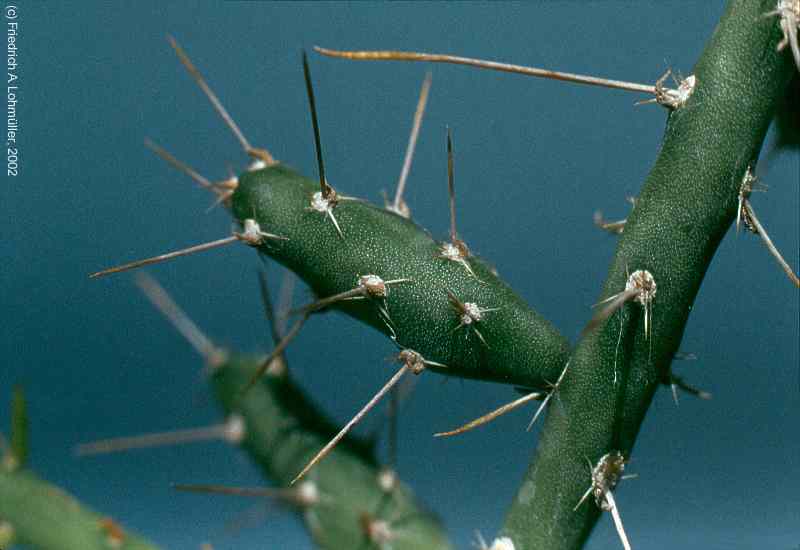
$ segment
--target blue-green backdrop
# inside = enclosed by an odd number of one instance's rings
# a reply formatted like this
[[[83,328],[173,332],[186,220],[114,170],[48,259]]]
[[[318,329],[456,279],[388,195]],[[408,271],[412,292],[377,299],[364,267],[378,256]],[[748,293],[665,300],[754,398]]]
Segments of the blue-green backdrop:
[[[445,52],[651,83],[668,67],[688,73],[724,8],[721,1],[551,2],[519,4],[168,3],[18,3],[21,176],[5,179],[0,189],[2,352],[0,398],[6,402],[13,382],[24,382],[31,403],[32,466],[42,475],[169,548],[194,548],[209,540],[218,548],[307,548],[311,545],[295,517],[275,507],[252,525],[231,534],[225,525],[252,511],[253,500],[177,494],[170,489],[171,482],[262,483],[245,457],[222,444],[204,444],[83,459],[71,456],[73,444],[97,438],[201,425],[220,421],[200,374],[201,361],[134,288],[129,274],[91,282],[86,274],[100,268],[227,235],[231,220],[221,208],[205,214],[210,198],[142,146],[147,135],[213,179],[243,166],[246,157],[172,54],[165,38],[170,33],[182,43],[252,141],[313,176],[316,164],[299,59],[302,47],[414,49]],[[573,341],[589,316],[614,248],[614,240],[591,225],[594,210],[623,218],[657,153],[666,114],[660,107],[635,107],[636,95],[438,64],[407,195],[416,219],[441,238],[447,232],[445,125],[454,129],[460,233],[474,250],[496,264],[504,277]],[[676,409],[667,390],[658,393],[628,469],[640,477],[621,486],[617,499],[636,549],[790,550],[800,545],[800,444],[798,440],[798,295],[754,236],[730,232],[720,247],[695,305],[681,348],[699,358],[676,366],[681,375],[715,395],[710,403],[684,397]],[[431,434],[476,416],[515,396],[508,387],[424,376],[401,413],[399,470],[428,505],[440,513],[460,548],[467,548],[475,530],[492,537],[533,452],[537,434],[524,431],[531,412],[515,413],[460,438],[434,441]],[[380,201],[380,191],[394,189],[425,65],[353,63],[311,56],[329,179],[343,192]],[[230,247],[150,269],[216,342],[241,350],[269,349],[257,293],[255,256],[245,247]],[[304,386],[342,422],[388,378],[389,342],[352,320],[332,314],[313,319],[289,351],[291,366]],[[792,265],[798,267],[798,157],[784,154],[758,170],[771,189],[752,201]],[[588,548],[619,548],[609,517],[602,518]],[[309,292],[298,288],[296,300],[306,300]]]

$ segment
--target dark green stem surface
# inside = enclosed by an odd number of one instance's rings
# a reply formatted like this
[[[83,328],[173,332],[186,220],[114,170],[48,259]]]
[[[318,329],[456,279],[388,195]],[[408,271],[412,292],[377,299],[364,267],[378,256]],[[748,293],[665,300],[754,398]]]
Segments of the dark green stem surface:
[[[552,325],[529,307],[477,257],[467,259],[474,276],[462,264],[439,257],[439,244],[426,232],[411,221],[360,200],[341,200],[332,211],[343,233],[341,238],[327,215],[309,208],[312,195],[320,185],[282,165],[275,166],[241,175],[233,201],[233,212],[237,219],[255,218],[263,230],[288,238],[284,241],[267,241],[259,249],[295,272],[322,298],[354,289],[360,275],[375,274],[386,280],[407,279],[412,281],[390,286],[387,307],[399,346],[414,349],[427,359],[447,365],[446,374],[537,387],[557,377],[567,358],[568,344]],[[392,332],[376,313],[378,305],[370,300],[339,302],[335,307],[371,325],[388,335]],[[460,326],[460,316],[448,301],[448,289],[462,302],[472,302],[481,308],[498,310],[487,312],[476,324]]]
[[[661,151],[622,233],[601,298],[606,298],[624,290],[628,273],[644,268],[652,273],[657,284],[650,340],[644,337],[642,305],[631,301],[597,330],[582,338],[571,359],[569,370],[551,406],[534,459],[509,510],[503,532],[514,541],[516,550],[572,550],[581,548],[601,513],[591,497],[576,511],[572,511],[591,482],[587,458],[594,464],[607,453],[616,449],[628,457],[655,391],[679,345],[693,303],[716,248],[734,220],[740,184],[747,168],[755,163],[774,112],[792,74],[794,68],[787,52],[775,52],[781,34],[775,21],[760,16],[774,7],[774,0],[732,0],[692,73],[697,77],[696,89],[687,103],[669,116]]]

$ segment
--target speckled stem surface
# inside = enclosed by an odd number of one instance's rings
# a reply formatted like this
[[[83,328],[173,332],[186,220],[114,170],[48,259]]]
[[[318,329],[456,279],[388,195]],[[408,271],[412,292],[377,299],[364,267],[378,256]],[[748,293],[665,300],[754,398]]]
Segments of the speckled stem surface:
[[[439,257],[439,243],[413,222],[361,200],[341,200],[332,212],[342,231],[342,237],[326,214],[310,209],[312,193],[319,190],[319,183],[304,177],[286,166],[278,165],[243,174],[233,198],[233,213],[239,221],[254,217],[263,230],[289,239],[284,241],[269,240],[259,250],[283,264],[304,280],[321,299],[353,289],[360,275],[375,274],[386,280],[407,279],[412,281],[390,286],[386,304],[399,346],[415,349],[427,359],[447,365],[447,369],[432,369],[445,374],[536,387],[556,378],[567,358],[568,344],[552,325],[532,309],[482,261],[474,256],[468,259],[472,274],[462,264]],[[376,304],[369,300],[339,302],[335,307],[390,335],[387,325],[378,317]],[[473,325],[459,327],[460,317],[448,301],[448,289],[462,302],[471,302],[484,309],[494,309]],[[478,338],[475,329],[484,337],[485,344]]]
[[[586,458],[594,463],[609,451],[618,450],[628,457],[655,391],[679,345],[693,302],[716,248],[735,219],[740,184],[747,168],[755,163],[774,112],[795,69],[788,53],[775,51],[781,36],[776,20],[760,17],[775,6],[774,0],[732,0],[692,73],[697,79],[697,85],[687,104],[669,115],[661,151],[621,236],[600,300],[624,290],[628,272],[640,269],[650,270],[657,282],[651,339],[644,338],[642,306],[633,301],[578,343],[562,386],[551,405],[536,453],[507,515],[503,533],[514,541],[516,550],[576,550],[582,547],[601,513],[591,498],[576,511],[572,511],[591,482]]]

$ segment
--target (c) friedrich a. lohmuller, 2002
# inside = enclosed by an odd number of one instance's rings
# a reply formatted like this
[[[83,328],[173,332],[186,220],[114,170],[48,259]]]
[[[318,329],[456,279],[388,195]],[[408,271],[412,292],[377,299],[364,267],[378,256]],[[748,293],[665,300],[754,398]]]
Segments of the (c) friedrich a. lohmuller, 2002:
[[[7,131],[6,135],[7,157],[7,176],[17,176],[19,172],[19,150],[17,140],[17,134],[19,130],[19,125],[17,117],[17,110],[19,83],[17,48],[17,42],[19,26],[17,19],[18,13],[16,6],[8,5],[5,9],[7,36]]]

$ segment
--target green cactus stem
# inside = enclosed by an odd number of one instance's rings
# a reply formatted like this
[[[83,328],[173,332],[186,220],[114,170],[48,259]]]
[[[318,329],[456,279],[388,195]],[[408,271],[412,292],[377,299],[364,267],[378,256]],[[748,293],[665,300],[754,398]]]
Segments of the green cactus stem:
[[[373,274],[385,279],[410,279],[407,283],[392,286],[386,299],[389,320],[382,318],[376,305],[369,300],[341,301],[332,306],[369,324],[388,335],[396,335],[396,342],[448,367],[431,369],[451,375],[491,380],[530,387],[543,387],[546,381],[557,379],[567,356],[568,344],[552,325],[529,307],[479,259],[473,256],[465,259],[468,265],[441,257],[441,245],[414,223],[398,215],[360,200],[340,199],[334,211],[342,236],[326,214],[311,209],[312,194],[319,191],[319,184],[280,164],[242,174],[232,201],[233,214],[242,222],[253,218],[265,230],[288,239],[264,242],[258,249],[295,272],[322,298],[352,290],[361,275]],[[479,309],[492,309],[471,327],[466,325],[448,297],[450,293],[462,302],[475,304]]]
[[[732,0],[692,73],[696,78],[696,88],[686,104],[669,114],[662,149],[622,233],[602,295],[603,299],[625,290],[629,271],[648,270],[658,286],[652,301],[652,319],[649,338],[645,336],[643,306],[634,300],[581,340],[571,358],[570,369],[558,394],[559,406],[551,406],[534,459],[508,512],[503,533],[512,539],[516,549],[569,550],[581,548],[601,513],[593,501],[572,511],[592,482],[586,459],[593,463],[615,450],[630,458],[636,437],[654,393],[680,343],[688,315],[715,250],[735,219],[740,185],[748,168],[756,162],[768,127],[795,69],[789,54],[775,52],[781,33],[776,23],[761,16],[774,7],[774,0]]]
[[[125,530],[109,517],[88,509],[74,498],[57,487],[41,479],[29,471],[24,470],[0,471],[0,518],[13,529],[15,542],[37,550],[156,550],[157,546]]]
[[[395,550],[445,550],[451,547],[439,522],[432,514],[418,505],[407,487],[396,479],[394,474],[378,465],[369,446],[351,436],[347,437],[302,480],[291,487],[296,496],[293,500],[315,542],[322,548],[331,549],[391,548]],[[268,373],[243,396],[241,390],[257,370],[261,361],[257,359],[232,356],[214,370],[211,381],[215,392],[227,415],[238,414],[245,420],[245,433],[241,446],[259,466],[265,475],[280,487],[287,487],[300,469],[339,430],[317,408],[292,381],[288,373],[276,374]]]
[[[24,467],[27,451],[27,414],[24,396],[21,387],[16,387],[12,401],[12,427],[11,444],[0,468],[0,543],[12,541],[36,550],[157,550],[156,546],[142,538],[126,531],[112,519],[89,509],[59,488],[41,479]]]

